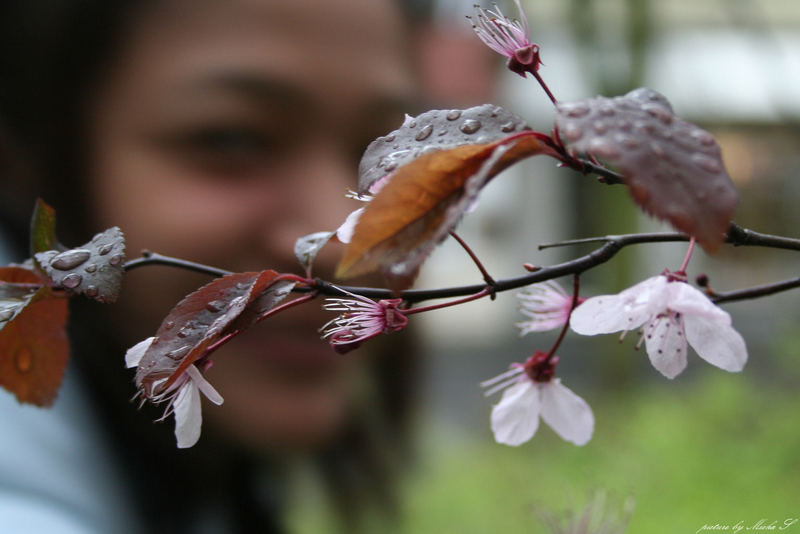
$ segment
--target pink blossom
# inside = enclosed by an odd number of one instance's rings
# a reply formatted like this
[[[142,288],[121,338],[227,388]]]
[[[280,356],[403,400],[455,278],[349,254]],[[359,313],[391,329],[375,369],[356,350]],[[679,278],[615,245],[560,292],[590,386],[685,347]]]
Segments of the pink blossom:
[[[223,404],[223,398],[203,376],[202,372],[210,368],[210,362],[206,362],[203,371],[193,364],[188,366],[184,372],[168,387],[156,396],[146,399],[155,404],[166,402],[167,406],[163,415],[159,420],[162,420],[174,413],[175,419],[175,434],[178,448],[185,448],[192,447],[199,439],[201,432],[202,420],[200,391],[215,404],[219,405]],[[150,337],[130,348],[125,354],[126,366],[129,368],[137,366],[155,338]],[[161,382],[165,382],[169,379],[164,377]],[[158,385],[157,381],[154,386]]]
[[[520,300],[521,307],[520,311],[530,319],[516,324],[521,330],[520,335],[525,335],[531,332],[551,330],[565,325],[568,321],[572,305],[573,298],[556,282],[552,280],[531,285],[523,289],[517,296]]]
[[[732,327],[730,315],[718,307],[703,293],[685,282],[671,279],[663,274],[647,279],[616,295],[606,295],[589,298],[572,312],[570,326],[576,332],[583,335],[592,335],[634,330],[643,325],[643,337],[648,355],[654,367],[668,378],[673,378],[683,371],[687,364],[687,344],[692,346],[701,358],[718,367],[730,372],[742,371],[748,357],[745,342],[739,333]]]
[[[482,383],[481,386],[489,388],[486,397],[504,389],[501,401],[493,407],[491,415],[491,426],[495,439],[499,443],[514,446],[520,445],[533,437],[537,431],[540,417],[562,438],[577,445],[585,445],[592,437],[594,426],[594,419],[591,409],[585,401],[561,383],[560,379],[553,377],[557,358],[548,359],[545,353],[537,352],[523,364],[514,364],[510,370]]]
[[[353,298],[328,298],[326,303],[323,307],[327,310],[344,312],[327,323],[320,329],[323,333],[323,339],[328,338],[335,350],[343,353],[355,349],[363,342],[379,335],[399,331],[407,325],[408,319],[402,310],[397,307],[402,303],[402,299],[387,299],[376,301],[342,290]]]
[[[508,68],[525,78],[526,72],[536,72],[541,64],[538,45],[531,42],[528,37],[529,33],[528,22],[519,0],[515,0],[520,20],[510,19],[503,14],[495,3],[494,10],[485,9],[475,4],[473,17],[469,17],[473,23],[473,29],[481,40],[490,48],[496,52],[508,58]]]

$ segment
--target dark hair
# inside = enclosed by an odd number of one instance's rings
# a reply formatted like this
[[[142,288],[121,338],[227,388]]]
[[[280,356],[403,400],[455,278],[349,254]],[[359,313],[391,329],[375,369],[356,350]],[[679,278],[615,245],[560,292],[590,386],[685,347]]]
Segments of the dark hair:
[[[79,244],[101,229],[92,227],[90,207],[84,206],[85,110],[92,88],[119,47],[129,26],[151,0],[7,0],[0,5],[0,221],[20,253],[27,245],[27,223],[36,195],[53,204],[57,211],[59,237],[67,244]],[[151,423],[158,413],[139,413],[129,401],[133,393],[132,374],[123,367],[123,351],[99,304],[72,298],[70,330],[73,361],[83,378],[106,432],[109,446],[114,450],[126,472],[148,531],[183,532],[194,510],[212,507],[227,514],[239,532],[279,532],[283,491],[257,486],[264,472],[253,468],[259,461],[217,437],[208,428],[198,445],[189,450],[177,451],[170,429]],[[344,518],[352,518],[363,496],[373,497],[391,508],[394,452],[400,451],[405,443],[418,361],[406,334],[369,362],[376,383],[374,403],[343,429],[337,441],[317,456],[317,463]],[[266,467],[279,487],[283,467],[277,463]],[[213,489],[203,483],[213,479]]]

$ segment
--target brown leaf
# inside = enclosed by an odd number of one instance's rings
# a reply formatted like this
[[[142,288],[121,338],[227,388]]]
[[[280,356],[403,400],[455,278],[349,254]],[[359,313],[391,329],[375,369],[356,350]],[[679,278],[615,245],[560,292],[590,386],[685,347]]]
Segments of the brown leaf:
[[[135,378],[136,385],[150,398],[168,388],[187,367],[204,355],[207,348],[228,332],[230,326],[252,303],[260,307],[276,305],[288,292],[279,291],[280,299],[272,292],[263,299],[259,298],[274,284],[274,279],[279,275],[275,271],[268,270],[260,272],[235,273],[215,280],[188,295],[172,309],[160,326],[153,341],[139,362]],[[237,326],[248,327],[252,321],[240,321]]]
[[[383,269],[391,288],[398,291],[410,286],[422,262],[436,244],[452,230],[470,205],[474,202],[480,189],[494,176],[519,159],[550,150],[532,135],[518,134],[494,143],[466,145],[427,153],[398,168],[384,187],[366,207],[357,224],[351,241],[337,269],[337,277],[352,277]]]

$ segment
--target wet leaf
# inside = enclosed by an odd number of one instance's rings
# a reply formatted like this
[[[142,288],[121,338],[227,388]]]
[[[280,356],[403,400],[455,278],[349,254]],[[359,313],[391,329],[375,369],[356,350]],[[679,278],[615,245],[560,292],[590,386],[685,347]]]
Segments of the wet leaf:
[[[46,286],[26,288],[10,284],[42,284],[42,279],[29,270],[16,267],[0,268],[0,276],[6,283],[0,282],[0,307],[12,303],[13,317],[0,323],[0,385],[14,393],[19,401],[44,406],[52,405],[61,383],[69,352],[69,346],[66,330],[68,311],[66,299],[54,297],[50,288]]]
[[[31,221],[31,235],[30,248],[32,257],[37,253],[60,248],[56,237],[55,228],[55,210],[41,199],[37,199]]]
[[[508,137],[513,134],[530,129],[523,119],[500,107],[490,103],[462,110],[431,110],[414,117],[406,116],[405,121],[400,128],[374,140],[366,149],[359,166],[359,194],[367,193],[372,185],[378,180],[425,154],[438,150],[443,150],[466,145],[485,145]]]
[[[294,253],[299,262],[306,272],[309,272],[314,261],[318,253],[337,232],[323,231],[310,234],[302,237],[297,240],[294,247]]]
[[[456,225],[465,211],[476,201],[478,193],[491,178],[517,160],[549,150],[532,135],[480,145],[468,145],[427,153],[400,167],[372,201],[368,203],[356,226],[353,237],[338,267],[337,276],[348,277],[364,274],[381,269],[389,286],[396,291],[407,288],[413,281],[421,264],[431,251]]]
[[[47,283],[33,271],[21,267],[12,266],[0,268],[0,330],[17,317],[27,305],[41,298],[42,293],[40,289]]]
[[[274,285],[274,279],[279,275],[274,271],[268,270],[260,272],[235,273],[213,281],[187,296],[172,309],[159,327],[154,340],[140,360],[135,377],[136,384],[147,397],[153,397],[165,389],[190,365],[206,354],[206,349],[223,336],[232,330],[232,324],[252,304],[259,306],[274,306],[286,295],[282,293],[283,284],[270,296],[268,291],[263,301],[259,299]],[[244,318],[235,325],[240,328],[249,326],[253,321]]]
[[[118,297],[124,272],[125,248],[125,240],[122,231],[117,227],[112,227],[97,235],[89,242],[79,247],[63,251],[51,250],[35,254],[35,258],[46,273],[58,287],[65,289],[69,294],[82,294],[103,303],[114,302]]]
[[[710,133],[675,116],[669,103],[661,94],[641,87],[621,97],[611,98],[599,97],[576,102],[558,104],[556,123],[562,138],[569,147],[579,152],[591,154],[617,167],[621,172],[633,198],[645,211],[669,222],[679,230],[693,236],[708,250],[713,251],[721,244],[738,200],[738,195],[724,167],[719,146]]]

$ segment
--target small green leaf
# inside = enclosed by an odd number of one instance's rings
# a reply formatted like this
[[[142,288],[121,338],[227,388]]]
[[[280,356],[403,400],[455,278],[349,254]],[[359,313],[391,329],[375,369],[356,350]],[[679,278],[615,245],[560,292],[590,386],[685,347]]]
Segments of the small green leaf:
[[[60,248],[56,237],[55,230],[56,219],[55,210],[41,199],[37,199],[31,221],[31,239],[30,243],[31,257],[37,253]]]

